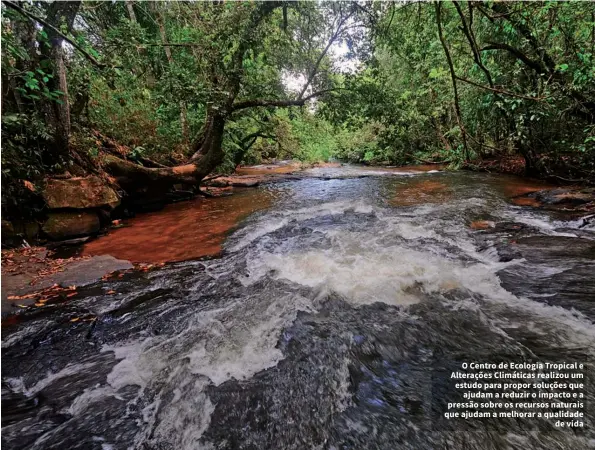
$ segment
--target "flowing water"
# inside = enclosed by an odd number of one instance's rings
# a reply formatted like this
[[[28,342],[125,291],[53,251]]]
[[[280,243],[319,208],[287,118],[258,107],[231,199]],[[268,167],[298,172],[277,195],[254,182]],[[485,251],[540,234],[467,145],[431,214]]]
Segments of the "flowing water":
[[[510,203],[508,197],[524,188],[507,177],[466,173],[419,173],[415,171],[345,168],[311,170],[312,178],[260,187],[245,199],[258,205],[227,239],[218,258],[171,263],[161,269],[107,280],[83,290],[74,302],[27,312],[19,323],[2,330],[2,444],[5,449],[396,449],[538,449],[595,448],[594,415],[589,405],[595,398],[592,376],[586,379],[587,406],[583,429],[561,431],[545,420],[504,419],[458,423],[442,420],[446,402],[458,397],[447,375],[463,362],[521,361],[582,362],[592,366],[595,349],[595,230],[577,220]],[[482,230],[469,225],[477,221],[487,224]]]

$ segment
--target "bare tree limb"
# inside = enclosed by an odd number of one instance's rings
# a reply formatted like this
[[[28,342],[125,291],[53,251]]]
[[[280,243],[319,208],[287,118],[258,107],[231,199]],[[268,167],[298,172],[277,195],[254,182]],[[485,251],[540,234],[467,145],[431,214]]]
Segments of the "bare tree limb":
[[[318,69],[322,61],[328,52],[328,51],[336,39],[346,30],[342,28],[345,23],[353,15],[353,11],[351,13],[341,19],[338,24],[336,30],[331,37],[328,42],[326,46],[317,59],[307,79],[305,84],[299,94],[298,98],[302,98],[305,93],[317,74],[318,74]]]

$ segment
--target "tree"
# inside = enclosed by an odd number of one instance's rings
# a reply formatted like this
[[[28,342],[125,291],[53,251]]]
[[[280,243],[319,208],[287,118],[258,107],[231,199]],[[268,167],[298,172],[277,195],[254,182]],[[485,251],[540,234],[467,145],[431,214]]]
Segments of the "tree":
[[[45,65],[51,70],[43,73],[48,93],[44,107],[48,124],[53,129],[56,146],[67,150],[70,136],[70,104],[66,79],[66,70],[63,44],[65,36],[59,29],[64,29],[67,34],[71,30],[80,5],[80,1],[64,2],[52,2],[47,8],[45,19],[42,19],[13,2],[6,1],[2,3],[17,11],[27,18],[42,26],[39,33],[44,39],[40,47],[40,65],[45,61],[49,62]],[[28,56],[31,61],[38,61],[37,50],[32,38],[28,35],[29,42],[23,44],[28,47]],[[57,99],[56,94],[61,96]],[[51,73],[51,77],[46,76]]]
[[[593,68],[595,29],[591,20],[595,13],[593,3],[543,2],[447,2],[430,4],[419,3],[389,3],[371,27],[375,50],[365,61],[365,69],[347,80],[348,90],[326,102],[325,112],[337,125],[354,123],[354,129],[366,120],[382,124],[376,148],[369,150],[372,159],[402,163],[432,159],[462,164],[476,158],[507,158],[518,154],[524,159],[526,172],[532,175],[570,179],[585,179],[595,176],[595,129],[593,111],[595,96],[595,72]]]
[[[266,33],[270,31],[271,23],[274,19],[286,21],[288,5],[282,2],[266,2],[253,5],[241,4],[236,7],[246,18],[238,24],[219,21],[224,17],[219,12],[205,11],[203,18],[212,13],[210,24],[219,23],[219,37],[225,32],[232,39],[229,52],[219,41],[215,52],[208,57],[213,69],[206,77],[211,83],[205,125],[192,144],[193,153],[186,164],[170,168],[145,168],[113,156],[107,157],[106,166],[109,171],[119,177],[123,184],[133,185],[151,183],[162,183],[166,184],[185,183],[197,184],[223,161],[224,154],[222,144],[226,123],[239,113],[249,109],[260,108],[303,106],[309,100],[328,92],[331,89],[320,89],[314,92],[306,93],[316,83],[320,68],[332,44],[345,36],[349,20],[355,15],[355,5],[327,5],[327,11],[333,18],[329,36],[324,47],[311,53],[314,58],[308,62],[305,82],[296,97],[274,98],[256,98],[243,88],[249,81],[249,68],[259,57],[262,65],[266,57],[262,52],[269,50],[266,46]],[[287,63],[293,55],[285,53],[283,62]],[[274,15],[280,10],[285,11],[282,17]],[[232,20],[237,20],[237,15],[231,14]],[[297,8],[294,12],[298,16],[301,10]],[[172,58],[168,50],[168,60]],[[287,24],[283,23],[286,33]],[[168,43],[162,42],[167,49]]]

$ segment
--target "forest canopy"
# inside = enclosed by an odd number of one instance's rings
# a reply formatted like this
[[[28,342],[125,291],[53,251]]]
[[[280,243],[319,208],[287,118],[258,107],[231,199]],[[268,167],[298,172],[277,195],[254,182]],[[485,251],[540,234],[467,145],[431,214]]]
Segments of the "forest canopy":
[[[114,178],[124,190],[161,189],[177,184],[196,186],[212,172],[231,171],[239,164],[293,158],[308,161],[336,159],[343,161],[374,164],[403,164],[435,161],[470,167],[485,159],[520,158],[527,174],[573,181],[593,181],[595,169],[595,4],[588,2],[241,2],[141,2],[128,0],[120,2],[2,2],[2,202],[3,211],[11,213],[30,192],[25,181],[35,184],[45,177],[99,173]]]

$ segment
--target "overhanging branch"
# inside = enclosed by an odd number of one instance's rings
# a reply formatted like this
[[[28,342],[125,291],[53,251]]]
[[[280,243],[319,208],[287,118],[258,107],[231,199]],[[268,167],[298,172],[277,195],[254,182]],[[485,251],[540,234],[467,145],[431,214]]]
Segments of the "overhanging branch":
[[[539,73],[546,73],[547,71],[540,62],[533,60],[519,50],[512,46],[507,44],[501,43],[497,43],[490,42],[488,45],[482,48],[481,51],[494,50],[504,50],[508,52],[524,63],[525,65]]]
[[[335,89],[328,89],[326,90],[318,91],[302,98],[281,100],[282,99],[256,99],[239,102],[232,106],[232,112],[253,107],[279,107],[302,106],[309,100],[329,92],[337,90]]]

